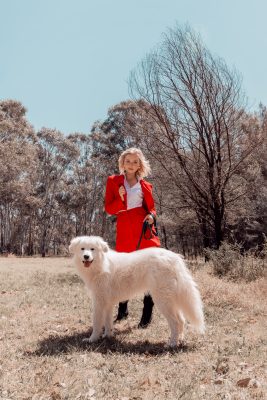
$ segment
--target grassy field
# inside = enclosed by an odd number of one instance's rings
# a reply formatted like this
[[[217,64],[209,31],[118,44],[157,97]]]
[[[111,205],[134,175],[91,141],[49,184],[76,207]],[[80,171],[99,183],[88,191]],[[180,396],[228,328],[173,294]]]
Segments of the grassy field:
[[[101,341],[93,345],[83,342],[83,338],[88,337],[91,330],[91,304],[84,287],[67,258],[0,258],[0,399],[34,399],[38,400],[83,399],[148,399],[264,399],[266,392],[266,286],[263,279],[250,283],[234,283],[221,280],[211,275],[209,266],[201,264],[192,266],[194,276],[199,285],[204,304],[207,328],[206,336],[197,336],[187,328],[185,344],[172,350],[165,346],[169,333],[166,321],[155,311],[151,326],[144,330],[137,329],[142,307],[141,297],[129,303],[130,318],[116,326],[114,339]]]

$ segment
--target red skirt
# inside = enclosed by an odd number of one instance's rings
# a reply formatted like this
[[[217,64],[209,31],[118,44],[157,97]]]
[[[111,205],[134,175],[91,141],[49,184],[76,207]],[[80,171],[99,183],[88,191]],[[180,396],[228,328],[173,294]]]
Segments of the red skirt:
[[[143,222],[144,219],[147,214],[146,210],[142,207],[139,207],[124,211],[117,214],[117,223],[116,246],[116,251],[121,252],[130,252],[135,251],[139,241],[142,230]],[[150,247],[160,247],[160,241],[158,237],[155,233],[154,227],[152,228],[153,234],[152,239],[145,239],[143,236],[142,238],[139,249],[142,249]]]

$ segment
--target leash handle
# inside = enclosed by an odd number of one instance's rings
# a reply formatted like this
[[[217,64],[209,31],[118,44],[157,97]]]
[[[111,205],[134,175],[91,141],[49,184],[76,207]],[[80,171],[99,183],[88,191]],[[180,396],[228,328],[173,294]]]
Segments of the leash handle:
[[[155,236],[158,236],[158,233],[156,225],[156,220],[154,217],[154,222],[152,225],[151,226],[147,220],[146,220],[143,222],[141,234],[137,245],[136,250],[138,250],[140,246],[143,235],[145,239],[149,240],[153,237],[152,226],[154,224],[155,228]],[[145,234],[147,230],[148,228],[150,232],[150,237],[148,238],[145,237]]]
[[[143,223],[140,238],[139,236],[139,240],[136,248],[137,251],[139,249],[141,242],[143,236],[147,227],[147,225],[148,221],[146,219]]]

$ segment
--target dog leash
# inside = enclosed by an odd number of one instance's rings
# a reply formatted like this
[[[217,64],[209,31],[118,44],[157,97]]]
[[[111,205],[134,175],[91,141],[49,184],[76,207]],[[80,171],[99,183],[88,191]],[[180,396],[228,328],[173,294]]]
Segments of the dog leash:
[[[141,234],[137,245],[136,250],[138,250],[140,246],[143,235],[146,240],[150,240],[153,236],[153,234],[158,237],[158,232],[156,224],[156,220],[154,216],[153,217],[154,221],[153,224],[152,224],[148,224],[150,223],[146,220],[143,222]],[[154,224],[155,232],[156,233],[153,233],[152,228],[152,227]],[[149,237],[146,237],[146,232],[149,231]]]

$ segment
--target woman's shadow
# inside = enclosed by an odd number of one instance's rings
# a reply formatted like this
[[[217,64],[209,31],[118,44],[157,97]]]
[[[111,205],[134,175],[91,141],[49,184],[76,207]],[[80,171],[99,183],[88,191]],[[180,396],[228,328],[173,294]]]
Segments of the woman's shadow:
[[[25,355],[32,356],[51,356],[70,353],[74,351],[97,352],[104,354],[109,353],[134,354],[141,354],[153,356],[156,356],[168,353],[194,352],[196,346],[189,344],[183,343],[173,348],[166,346],[166,342],[154,342],[144,341],[130,342],[125,340],[128,334],[133,329],[129,328],[125,328],[123,331],[117,332],[115,336],[111,338],[102,339],[92,344],[87,341],[91,333],[91,330],[70,335],[60,336],[50,336],[39,341],[37,349],[33,351],[27,351]]]

